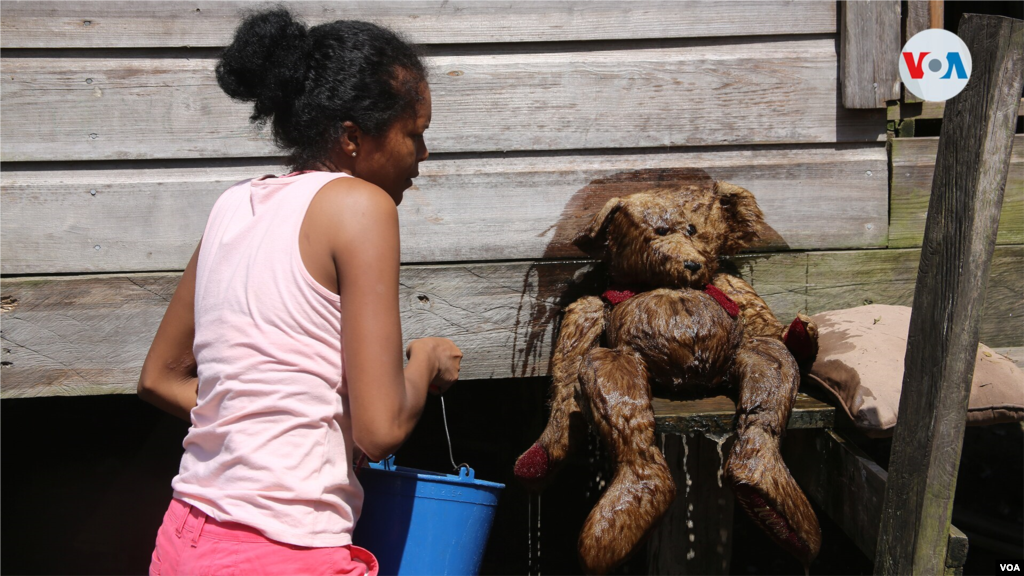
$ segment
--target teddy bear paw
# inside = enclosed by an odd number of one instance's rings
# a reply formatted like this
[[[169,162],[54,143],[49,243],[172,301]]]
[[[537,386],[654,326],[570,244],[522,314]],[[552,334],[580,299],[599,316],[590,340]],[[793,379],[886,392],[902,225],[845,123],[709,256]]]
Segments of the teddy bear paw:
[[[527,485],[533,485],[543,481],[547,476],[550,470],[550,460],[547,451],[539,444],[535,443],[524,453],[518,458],[515,464],[514,471],[515,476],[523,483]]]
[[[816,324],[810,317],[800,313],[783,333],[783,341],[796,361],[802,372],[807,372],[815,361],[818,351],[818,332]]]
[[[781,457],[778,438],[760,427],[750,427],[738,437],[726,466],[726,473],[738,502],[748,515],[769,537],[808,567],[820,549],[821,535],[818,521],[806,497],[790,474]]]

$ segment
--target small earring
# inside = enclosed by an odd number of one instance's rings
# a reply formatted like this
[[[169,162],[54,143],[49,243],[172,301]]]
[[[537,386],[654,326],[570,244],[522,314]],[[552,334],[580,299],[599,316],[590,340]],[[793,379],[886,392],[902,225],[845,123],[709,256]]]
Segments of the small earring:
[[[356,152],[352,152],[351,156],[354,157],[357,155]]]

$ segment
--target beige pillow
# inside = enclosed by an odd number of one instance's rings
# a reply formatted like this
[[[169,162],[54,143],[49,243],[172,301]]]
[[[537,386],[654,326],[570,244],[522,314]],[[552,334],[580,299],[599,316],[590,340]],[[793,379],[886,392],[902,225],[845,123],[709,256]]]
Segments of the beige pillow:
[[[871,436],[890,436],[897,421],[911,308],[902,306],[871,305],[855,308],[825,312],[812,316],[819,329],[819,353],[808,377],[836,398],[858,429]],[[980,344],[977,356],[967,416],[967,425],[981,425],[1024,420],[1024,373],[1009,359]]]

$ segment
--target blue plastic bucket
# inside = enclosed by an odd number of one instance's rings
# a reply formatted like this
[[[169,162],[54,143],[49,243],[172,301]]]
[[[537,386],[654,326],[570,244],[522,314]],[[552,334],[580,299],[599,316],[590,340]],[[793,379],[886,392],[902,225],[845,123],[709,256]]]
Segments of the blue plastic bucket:
[[[394,466],[392,457],[381,463],[371,463],[369,468],[358,468],[358,477],[365,494],[362,511],[353,536],[353,543],[369,550],[378,558],[381,575],[428,575],[439,574],[462,575],[478,573],[493,520],[502,484],[475,479],[475,472],[467,466],[460,468],[458,476]]]

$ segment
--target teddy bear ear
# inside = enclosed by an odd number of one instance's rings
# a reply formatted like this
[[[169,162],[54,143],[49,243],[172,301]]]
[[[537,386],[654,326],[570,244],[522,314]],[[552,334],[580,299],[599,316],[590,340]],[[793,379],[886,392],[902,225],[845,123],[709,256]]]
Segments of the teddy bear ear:
[[[749,246],[759,238],[759,230],[764,224],[764,217],[752,193],[745,189],[726,182],[715,182],[715,189],[716,194],[729,222],[729,235],[722,249],[723,255],[731,255]]]
[[[622,206],[622,200],[617,197],[609,200],[582,231],[573,239],[573,244],[588,254],[597,257],[602,257],[607,243],[607,230],[614,216]]]

